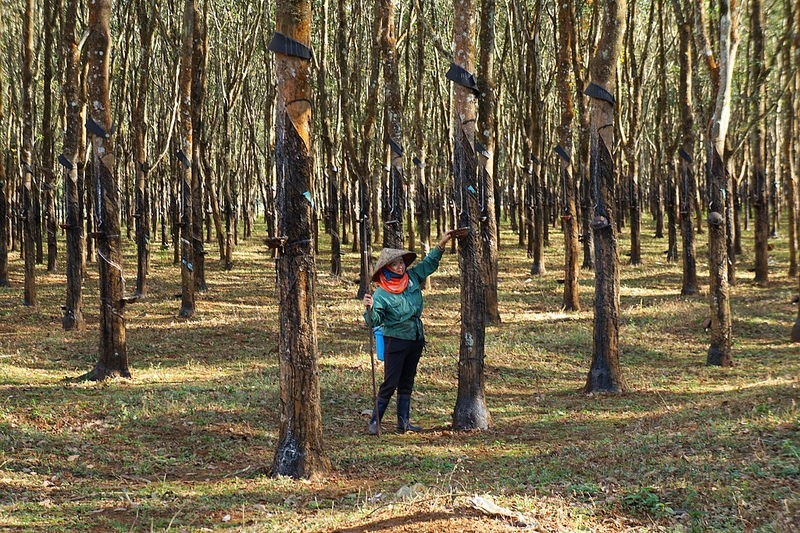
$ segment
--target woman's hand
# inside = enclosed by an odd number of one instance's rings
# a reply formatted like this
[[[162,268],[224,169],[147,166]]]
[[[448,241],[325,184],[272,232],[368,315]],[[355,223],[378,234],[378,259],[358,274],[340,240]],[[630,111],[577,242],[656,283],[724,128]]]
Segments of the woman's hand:
[[[465,231],[462,229],[451,229],[445,233],[440,241],[437,245],[440,249],[440,250],[445,251],[445,247],[448,242],[454,237],[460,237],[464,236]]]
[[[363,303],[365,307],[371,308],[373,304],[373,299],[371,294],[367,293],[366,293],[363,298]]]

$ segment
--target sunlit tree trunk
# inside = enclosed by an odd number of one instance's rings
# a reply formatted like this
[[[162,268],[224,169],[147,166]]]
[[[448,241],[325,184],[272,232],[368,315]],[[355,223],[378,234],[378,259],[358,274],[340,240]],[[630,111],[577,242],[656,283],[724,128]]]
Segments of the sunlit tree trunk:
[[[194,283],[196,290],[203,291],[207,290],[207,285],[205,271],[205,244],[203,238],[205,213],[204,204],[204,192],[203,188],[205,180],[203,163],[207,144],[205,125],[205,116],[204,109],[206,90],[206,81],[208,38],[206,22],[208,3],[204,2],[203,16],[201,16],[195,4],[194,11],[192,66],[191,108],[192,114],[192,145],[193,153],[191,157],[192,163],[192,237],[194,261]]]
[[[147,291],[146,280],[149,273],[150,247],[150,222],[149,209],[150,199],[149,176],[149,165],[147,159],[147,93],[149,89],[151,61],[151,53],[155,24],[155,18],[144,0],[138,0],[137,5],[137,14],[141,47],[138,72],[139,77],[136,91],[135,104],[132,113],[133,145],[133,155],[136,178],[135,195],[135,207],[137,262],[136,295],[144,295]]]
[[[85,324],[82,309],[82,285],[84,269],[83,215],[79,169],[79,163],[82,158],[81,153],[84,103],[80,83],[80,54],[75,30],[78,8],[78,0],[67,0],[66,8],[62,25],[62,45],[65,62],[63,89],[65,107],[65,124],[66,128],[62,153],[64,172],[64,193],[66,244],[66,299],[62,323],[64,330],[84,330]]]
[[[285,237],[277,262],[278,278],[280,338],[279,345],[281,396],[279,436],[271,474],[307,478],[323,474],[330,469],[330,463],[323,451],[322,422],[320,399],[315,298],[316,267],[313,250],[312,233],[313,205],[304,194],[313,190],[311,127],[312,122],[310,57],[291,55],[278,51],[275,57],[278,93],[276,108],[275,158],[278,182],[276,206],[278,211],[278,230],[281,237]],[[307,48],[311,44],[311,0],[281,0],[276,5],[276,35],[281,34]]]
[[[55,160],[54,131],[52,111],[53,95],[52,89],[54,54],[54,42],[56,35],[56,19],[61,10],[61,0],[45,0],[43,12],[45,19],[43,54],[43,83],[44,95],[42,113],[42,172],[44,179],[45,220],[47,251],[47,272],[54,272],[56,268],[57,252],[57,226],[55,202],[55,181],[54,164]]]
[[[600,7],[603,13],[600,37],[591,65],[591,83],[586,92],[591,96],[590,149],[590,176],[595,195],[595,204],[592,224],[595,252],[595,288],[592,362],[584,390],[588,392],[619,392],[626,389],[619,360],[620,351],[619,340],[619,262],[616,223],[614,219],[614,160],[612,154],[615,116],[614,111],[615,102],[613,98],[616,66],[621,50],[621,42],[625,27],[626,0],[605,0]]]
[[[498,233],[495,209],[495,133],[496,129],[495,118],[497,101],[494,77],[494,63],[496,8],[496,0],[482,0],[481,5],[479,42],[480,46],[478,66],[478,87],[481,94],[478,103],[478,125],[476,136],[479,143],[485,147],[485,152],[479,159],[478,165],[481,212],[480,216],[482,271],[485,300],[485,321],[490,324],[499,324],[501,320],[498,303]]]
[[[720,81],[715,96],[715,105],[707,139],[707,164],[709,184],[709,213],[708,217],[709,241],[709,292],[711,312],[710,343],[707,356],[707,365],[729,366],[733,364],[731,346],[731,316],[729,296],[728,255],[726,236],[726,206],[725,191],[727,187],[726,171],[724,162],[726,137],[729,124],[733,73],[739,39],[738,32],[739,10],[735,0],[721,0],[719,26],[719,61],[716,78]]]
[[[559,144],[563,153],[559,154],[561,185],[563,193],[562,204],[562,218],[565,240],[565,270],[563,304],[564,309],[570,311],[581,310],[578,296],[579,258],[578,223],[576,200],[576,188],[573,173],[572,126],[574,118],[573,94],[574,88],[571,78],[571,63],[574,45],[572,39],[574,33],[571,14],[573,0],[564,0],[557,6],[558,44],[556,75],[558,83],[561,121],[558,128]]]
[[[110,29],[111,0],[92,0],[89,4],[89,32],[86,42],[88,61],[88,85],[89,117],[86,122],[91,121],[93,163],[92,167],[96,232],[100,293],[100,348],[99,359],[93,371],[86,375],[87,379],[100,380],[117,375],[130,378],[128,363],[124,314],[122,256],[120,246],[119,195],[114,173],[116,164],[115,160],[109,96],[109,75],[111,40]]]
[[[20,161],[20,169],[22,177],[22,187],[20,191],[20,199],[23,230],[24,286],[24,304],[28,306],[36,306],[38,302],[36,293],[35,270],[36,255],[35,230],[36,218],[34,212],[36,208],[34,200],[35,190],[33,184],[34,179],[33,172],[34,165],[33,158],[33,63],[34,59],[33,40],[34,0],[27,0],[25,6],[22,31],[22,135]]]
[[[453,87],[453,107],[452,124],[453,146],[453,163],[458,223],[459,227],[469,228],[469,234],[461,239],[458,251],[461,276],[461,334],[458,371],[458,393],[453,415],[453,428],[458,429],[486,429],[492,421],[485,400],[485,383],[484,368],[485,296],[481,272],[480,211],[475,184],[477,165],[476,155],[474,150],[476,125],[476,94],[465,86],[455,83]],[[455,48],[453,63],[468,73],[475,73],[475,18],[476,8],[474,0],[454,0],[455,23],[453,28]]]
[[[404,240],[403,214],[405,210],[405,195],[402,154],[398,150],[402,149],[402,114],[395,30],[395,0],[380,0],[380,17],[381,21],[379,39],[383,64],[385,112],[384,117],[385,138],[388,144],[385,148],[388,152],[389,169],[387,186],[384,193],[382,206],[383,230],[383,247],[402,249]]]
[[[191,318],[195,312],[194,248],[192,199],[193,200],[192,188],[193,182],[192,176],[193,138],[192,88],[193,68],[193,40],[195,9],[193,0],[186,0],[184,4],[182,35],[182,45],[179,81],[179,97],[180,103],[178,133],[178,185],[177,195],[180,208],[178,213],[180,245],[181,297],[180,317]]]
[[[4,157],[0,154],[0,287],[9,287],[8,272],[8,244],[10,235],[11,225],[9,217],[9,175],[7,177]],[[5,96],[4,76],[0,76],[0,125],[4,124],[5,120],[4,95]],[[5,36],[5,28],[3,22],[3,17],[0,17],[0,40]]]
[[[751,182],[752,202],[755,208],[755,281],[761,283],[768,282],[768,252],[767,248],[769,235],[769,206],[766,173],[765,175],[766,151],[765,140],[766,84],[765,67],[766,57],[764,45],[764,16],[761,0],[751,0],[750,26],[751,54],[749,58],[752,92],[750,100],[752,117],[759,117],[750,134],[752,164],[751,171],[752,175]],[[736,188],[731,188],[729,194],[735,194]]]
[[[673,6],[678,20],[679,40],[679,51],[678,55],[680,67],[679,84],[679,97],[681,148],[679,152],[680,170],[678,193],[679,199],[679,212],[682,241],[682,260],[683,270],[681,295],[692,295],[698,293],[697,266],[693,217],[693,200],[696,196],[696,182],[693,165],[695,136],[694,129],[694,113],[692,97],[693,61],[691,38],[690,12],[686,3],[682,3],[678,0],[673,0]]]

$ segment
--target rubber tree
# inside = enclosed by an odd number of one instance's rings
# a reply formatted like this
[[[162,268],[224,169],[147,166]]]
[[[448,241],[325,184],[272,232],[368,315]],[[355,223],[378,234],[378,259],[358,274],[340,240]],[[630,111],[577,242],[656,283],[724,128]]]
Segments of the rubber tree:
[[[591,97],[590,106],[590,178],[594,194],[595,205],[591,226],[593,234],[595,255],[595,287],[593,333],[593,349],[591,365],[584,390],[588,392],[621,392],[626,388],[620,364],[619,327],[619,287],[620,283],[619,258],[614,202],[614,159],[611,152],[614,143],[615,103],[614,96],[615,74],[621,50],[622,37],[625,30],[626,0],[606,0],[601,4],[602,20],[599,40],[590,67],[590,84],[585,91]]]
[[[26,0],[22,24],[22,85],[21,89],[22,103],[22,135],[20,161],[21,183],[20,197],[23,232],[24,284],[23,304],[27,306],[36,306],[38,302],[36,291],[35,271],[36,253],[36,237],[34,227],[36,223],[34,196],[36,192],[33,183],[34,179],[33,146],[34,141],[33,124],[33,71],[34,51],[33,44],[34,0]]]
[[[9,209],[9,178],[6,173],[4,157],[0,156],[0,287],[9,287],[8,272],[8,238],[10,230]],[[4,88],[5,74],[3,71],[3,66],[0,65],[0,126],[5,122],[5,113],[4,102],[5,86]],[[4,37],[4,32],[3,17],[0,17],[0,38]]]
[[[119,194],[115,176],[116,165],[109,93],[111,35],[110,28],[111,0],[92,0],[88,5],[88,34],[86,41],[88,60],[87,97],[90,104],[88,108],[87,129],[91,135],[92,151],[92,188],[94,195],[93,202],[97,231],[92,236],[97,240],[96,251],[98,259],[100,298],[100,340],[99,359],[92,371],[85,375],[86,379],[97,381],[114,376],[130,377],[128,361],[124,315],[124,296],[123,259],[120,245]]]
[[[389,248],[403,249],[404,237],[403,216],[405,209],[405,192],[403,172],[402,121],[402,113],[397,54],[397,39],[395,33],[395,0],[380,0],[379,5],[380,28],[379,39],[384,81],[384,129],[388,166],[388,182],[385,187],[382,204],[383,234],[383,246]]]
[[[85,324],[82,307],[82,286],[84,270],[84,255],[83,204],[79,179],[79,161],[82,157],[83,133],[83,112],[85,104],[80,84],[81,69],[79,48],[76,33],[76,27],[78,11],[78,0],[67,0],[62,25],[62,45],[64,62],[63,91],[65,106],[65,134],[60,161],[64,169],[64,199],[66,243],[66,298],[62,323],[64,330],[84,330]]]
[[[140,43],[140,54],[137,72],[138,78],[135,94],[135,104],[132,111],[131,126],[133,133],[132,147],[135,171],[135,191],[134,195],[135,211],[135,238],[137,250],[137,273],[135,293],[140,296],[147,293],[146,281],[149,269],[150,251],[150,220],[149,211],[150,197],[149,168],[147,160],[147,95],[150,83],[151,54],[155,24],[155,15],[144,0],[138,0],[136,6]]]
[[[572,164],[574,107],[573,96],[574,88],[571,77],[572,59],[574,51],[572,20],[572,0],[564,0],[557,5],[558,44],[556,74],[558,89],[560,116],[560,122],[558,129],[559,145],[556,150],[559,155],[559,160],[562,195],[562,210],[561,219],[563,224],[565,241],[565,267],[564,289],[562,306],[566,311],[580,311],[580,304],[578,296],[579,260],[578,220],[576,197],[576,187]]]
[[[182,28],[182,40],[179,81],[179,114],[177,162],[178,176],[179,225],[181,258],[180,262],[181,282],[181,305],[178,315],[187,319],[195,314],[194,250],[193,219],[193,184],[192,173],[193,141],[192,84],[193,79],[194,25],[195,9],[194,0],[185,0],[184,5]]]
[[[203,13],[201,17],[195,3],[193,21],[192,83],[191,90],[192,131],[192,215],[193,276],[196,290],[201,291],[208,290],[205,272],[205,243],[203,237],[205,212],[204,205],[204,160],[207,142],[206,137],[206,122],[204,108],[206,93],[206,85],[208,52],[207,11],[209,2],[203,2]]]
[[[766,135],[765,118],[759,118],[750,133],[751,175],[751,199],[755,212],[755,281],[759,283],[767,283],[769,270],[768,265],[769,211],[768,189],[765,168],[767,155],[765,141]],[[766,79],[766,55],[764,41],[764,14],[761,0],[751,0],[750,25],[750,36],[751,52],[748,57],[750,69],[750,80],[752,91],[750,102],[752,117],[765,117],[767,104]]]
[[[719,0],[719,62],[714,58],[710,46],[703,49],[711,73],[712,83],[716,80],[716,91],[713,95],[714,109],[709,125],[706,144],[706,169],[709,186],[708,241],[709,267],[709,296],[711,316],[710,343],[707,354],[707,365],[733,366],[731,345],[732,337],[731,316],[729,294],[729,279],[726,210],[725,192],[727,188],[725,157],[725,145],[730,120],[732,87],[734,68],[739,41],[739,9],[736,0]],[[703,10],[701,2],[698,9]],[[698,17],[702,22],[705,17]]]
[[[330,469],[330,463],[323,450],[322,426],[316,329],[317,323],[315,296],[316,268],[312,240],[313,196],[313,157],[311,129],[312,119],[310,62],[311,20],[311,0],[282,0],[276,3],[276,33],[269,48],[276,52],[275,67],[277,82],[275,153],[277,184],[278,229],[282,242],[277,261],[280,335],[279,349],[280,395],[280,425],[278,442],[273,461],[272,474],[308,478],[323,474]]]
[[[694,170],[694,148],[695,142],[693,101],[692,97],[693,59],[691,40],[690,5],[680,0],[672,0],[678,26],[679,51],[678,56],[680,68],[678,97],[680,116],[680,147],[679,151],[680,167],[679,185],[678,189],[680,226],[682,241],[682,295],[692,295],[698,293],[697,266],[692,204],[696,194],[696,182]]]
[[[485,321],[485,296],[481,266],[480,221],[481,212],[476,185],[477,163],[475,149],[475,141],[478,86],[475,77],[475,24],[476,6],[474,0],[454,0],[455,23],[453,27],[455,48],[451,70],[457,80],[453,85],[453,105],[451,129],[453,140],[453,167],[458,227],[470,229],[468,235],[459,241],[458,253],[461,282],[461,329],[458,370],[458,393],[452,419],[454,429],[487,429],[492,421],[485,400],[484,347]]]
[[[62,0],[45,0],[43,7],[45,23],[43,39],[43,74],[42,133],[42,172],[44,180],[45,219],[47,250],[47,271],[52,272],[56,271],[57,249],[57,226],[55,200],[55,178],[54,165],[55,161],[53,133],[55,129],[53,125],[53,97],[52,82],[54,77],[53,68],[55,39],[57,35],[56,26],[57,18],[62,9]]]
[[[478,104],[478,127],[476,133],[477,141],[485,148],[479,159],[478,165],[481,215],[480,215],[482,271],[485,296],[485,319],[487,324],[499,324],[501,320],[498,302],[498,239],[497,220],[495,210],[495,142],[496,130],[495,117],[497,102],[494,74],[496,7],[496,0],[482,0],[480,13],[479,54],[477,79],[480,96]]]

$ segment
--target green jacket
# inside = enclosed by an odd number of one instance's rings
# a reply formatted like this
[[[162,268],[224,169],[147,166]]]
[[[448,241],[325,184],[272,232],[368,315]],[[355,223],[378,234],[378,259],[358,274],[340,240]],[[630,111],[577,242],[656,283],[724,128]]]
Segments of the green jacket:
[[[423,309],[423,302],[420,282],[437,270],[443,253],[436,245],[421,262],[407,270],[409,281],[408,287],[401,294],[393,294],[379,287],[375,291],[373,295],[372,317],[373,327],[382,326],[384,336],[408,340],[420,339],[424,337],[422,323],[420,319]]]

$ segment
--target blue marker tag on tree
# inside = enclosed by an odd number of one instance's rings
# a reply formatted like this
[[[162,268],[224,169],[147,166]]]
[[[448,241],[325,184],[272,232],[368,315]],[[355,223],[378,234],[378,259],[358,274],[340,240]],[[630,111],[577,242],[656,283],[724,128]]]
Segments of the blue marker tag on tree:
[[[313,208],[314,204],[311,194],[307,191],[303,193],[303,195],[306,199],[312,206]]]

